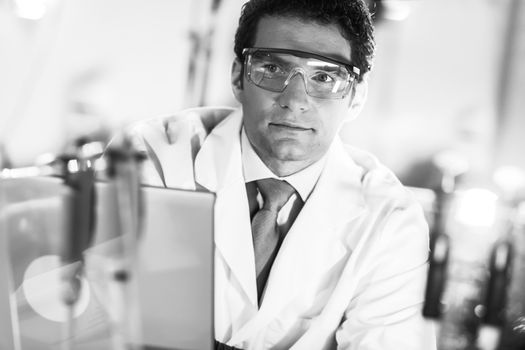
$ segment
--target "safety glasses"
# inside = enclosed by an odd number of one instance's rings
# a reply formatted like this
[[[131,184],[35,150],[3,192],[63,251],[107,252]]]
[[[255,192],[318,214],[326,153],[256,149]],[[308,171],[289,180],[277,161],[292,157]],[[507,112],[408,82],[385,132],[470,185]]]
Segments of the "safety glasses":
[[[347,63],[340,62],[336,60],[316,54],[296,50],[264,48],[247,48],[243,49],[245,75],[248,80],[257,86],[266,90],[276,92],[283,92],[295,75],[301,74],[306,88],[306,93],[310,96],[325,99],[341,99],[347,96],[360,73],[359,68]]]

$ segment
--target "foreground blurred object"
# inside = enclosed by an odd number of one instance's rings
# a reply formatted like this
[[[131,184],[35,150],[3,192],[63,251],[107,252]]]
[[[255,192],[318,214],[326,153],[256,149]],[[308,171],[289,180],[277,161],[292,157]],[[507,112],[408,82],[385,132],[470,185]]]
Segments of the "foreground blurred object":
[[[77,270],[70,273],[64,273],[63,301],[70,309],[69,324],[73,323],[73,308],[78,300],[81,285],[80,280],[83,273],[83,266],[84,262],[83,255],[84,250],[88,248],[93,238],[95,222],[95,193],[94,189],[95,179],[95,170],[93,166],[95,159],[101,156],[102,148],[97,144],[92,144],[81,142],[72,156],[63,156],[65,184],[73,191],[71,197],[67,199],[67,206],[71,211],[68,217],[67,232],[61,256],[63,264],[77,264]],[[70,329],[64,339],[70,339],[73,335]]]
[[[4,349],[21,350],[19,335],[18,319],[10,291],[13,289],[13,279],[12,272],[10,268],[10,254],[6,235],[3,226],[4,221],[2,208],[5,204],[4,192],[0,181],[0,279],[3,285],[0,285],[0,315],[2,315],[0,318],[0,349]]]
[[[67,307],[64,303],[64,292],[69,285],[64,277],[77,278],[78,264],[63,265],[61,255],[65,249],[64,244],[68,230],[68,218],[62,213],[69,213],[70,208],[66,204],[73,194],[71,190],[61,179],[37,177],[12,177],[15,173],[20,176],[20,172],[10,172],[10,178],[0,179],[0,189],[3,202],[0,208],[0,233],[5,241],[8,253],[5,267],[11,272],[13,282],[7,286],[13,312],[13,328],[18,328],[17,337],[22,349],[45,349],[35,339],[63,339],[63,330],[57,322],[55,327],[35,327],[35,323],[41,315],[50,321],[66,323],[69,312],[74,309],[75,314],[83,312],[85,308],[86,290],[75,285],[76,302]],[[84,284],[82,277],[79,284]],[[46,300],[45,304],[38,300]]]
[[[57,269],[56,293],[66,307],[66,316],[53,316],[58,310],[43,311],[43,315],[50,319],[63,323],[63,335],[59,336],[62,349],[75,349],[75,318],[84,311],[89,300],[90,290],[84,277],[84,251],[92,245],[96,224],[96,207],[95,184],[96,164],[100,164],[103,147],[100,143],[91,143],[79,138],[73,151],[58,157],[42,157],[42,164],[30,167],[15,169],[3,169],[1,173],[6,195],[6,216],[7,220],[5,232],[19,237],[11,237],[12,242],[18,242],[22,232],[15,227],[10,227],[11,221],[16,223],[18,216],[22,225],[29,219],[35,222],[34,228],[40,231],[50,226],[49,236],[35,231],[33,235],[38,236],[35,248],[37,250],[46,245],[45,239],[56,240],[56,244],[51,244],[52,255],[41,254],[41,259],[21,250],[30,248],[21,242],[20,255],[26,255],[30,264],[28,268],[17,260],[12,262],[13,267],[25,270],[23,286],[31,285],[25,281],[29,271],[39,274],[32,266],[36,266],[45,260],[48,268]],[[114,272],[109,314],[113,337],[112,350],[138,348],[130,345],[129,332],[140,339],[139,327],[130,325],[139,318],[137,314],[129,315],[127,311],[134,309],[129,305],[135,305],[137,291],[130,292],[127,286],[136,255],[136,241],[138,237],[142,215],[139,178],[141,155],[134,152],[129,141],[124,140],[122,144],[113,146],[108,152],[108,163],[103,164],[114,187],[115,203],[118,203],[118,219],[120,231],[113,233],[120,237],[123,246],[122,254],[115,258],[118,262],[118,267]],[[27,192],[20,195],[20,209],[15,218],[9,211],[16,200],[17,192],[22,186]],[[35,311],[39,312],[42,304],[31,296],[25,295],[27,301]],[[42,208],[31,207],[39,195],[49,195],[53,197],[43,199]],[[53,218],[53,224],[48,225],[44,218]],[[42,177],[57,174],[56,179]],[[52,256],[60,256],[59,262]],[[24,343],[24,349],[32,346]],[[49,207],[49,201],[56,204]],[[11,321],[16,326],[19,321]],[[35,349],[41,347],[35,343]]]
[[[0,295],[0,349],[43,350],[67,349],[138,350],[146,345],[158,348],[211,349],[213,338],[213,212],[215,197],[213,193],[141,187],[140,177],[143,154],[133,148],[129,139],[114,140],[102,157],[103,145],[79,139],[71,150],[60,156],[42,155],[35,166],[12,169],[2,169],[0,173],[0,278],[4,281]]]
[[[119,214],[117,219],[120,230],[120,251],[113,256],[109,284],[109,302],[110,308],[108,312],[112,328],[112,350],[139,349],[142,347],[133,343],[133,339],[142,339],[141,330],[138,293],[139,293],[136,275],[137,270],[138,242],[143,224],[143,205],[140,184],[141,163],[145,158],[144,154],[135,150],[130,140],[125,138],[113,142],[106,152],[106,171],[108,179],[115,188],[114,194]]]
[[[14,244],[15,250],[9,265],[13,267],[15,283],[17,305],[32,304],[45,295],[54,299],[53,294],[65,305],[66,316],[59,309],[43,311],[50,319],[64,320],[63,349],[72,349],[71,339],[73,339],[74,321],[82,295],[86,297],[85,285],[83,278],[83,252],[92,242],[94,223],[94,184],[95,180],[94,161],[101,155],[102,147],[98,144],[80,142],[73,153],[59,157],[52,157],[48,163],[30,167],[15,169],[3,169],[0,174],[0,184],[4,201],[2,208],[2,235],[7,238],[7,245]],[[41,275],[43,265],[46,270],[55,268],[59,269],[52,279],[58,278],[58,283],[44,291],[38,291],[37,275]],[[43,177],[58,174],[63,180]],[[29,333],[30,326],[27,330],[21,329],[22,340],[24,335]],[[32,346],[22,342],[22,349]]]

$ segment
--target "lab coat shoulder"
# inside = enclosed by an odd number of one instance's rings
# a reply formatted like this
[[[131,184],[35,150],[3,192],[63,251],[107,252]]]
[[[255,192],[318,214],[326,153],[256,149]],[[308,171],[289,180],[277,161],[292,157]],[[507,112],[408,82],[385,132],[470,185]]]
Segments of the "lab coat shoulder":
[[[391,205],[401,208],[410,206],[417,203],[412,193],[404,187],[393,172],[379,161],[375,156],[368,152],[350,145],[344,145],[345,152],[361,170],[361,180],[363,193],[366,199],[370,201],[380,201],[389,200]]]
[[[376,239],[374,247],[379,260],[388,259],[396,260],[378,270],[384,275],[389,271],[389,267],[395,267],[400,268],[400,264],[419,265],[427,261],[429,246],[429,237],[428,226],[422,208],[411,191],[404,187],[392,171],[378,161],[376,157],[365,151],[345,144],[345,150],[357,166],[361,168],[361,174],[362,193],[367,213],[364,217],[368,220],[369,224],[374,226],[374,233]],[[369,266],[374,269],[375,264]]]
[[[428,227],[421,208],[410,191],[402,185],[393,172],[383,165],[372,155],[365,151],[345,145],[346,153],[361,170],[361,183],[366,212],[363,216],[363,230],[373,231],[371,240],[358,273],[359,282],[346,310],[341,324],[336,333],[338,349],[435,349],[435,338],[432,330],[422,318],[421,313],[426,278],[428,251]]]
[[[399,239],[400,232],[405,232],[398,229],[394,230],[396,222],[403,219],[407,227],[413,228],[412,239],[416,239],[426,243],[427,249],[421,250],[427,254],[428,248],[428,228],[422,208],[411,191],[402,185],[402,184],[393,172],[385,166],[373,155],[365,151],[349,145],[345,145],[345,150],[347,154],[361,170],[361,189],[366,208],[370,219],[370,214],[376,213],[374,220],[377,226],[375,231],[380,233],[382,239],[388,241],[395,239]]]

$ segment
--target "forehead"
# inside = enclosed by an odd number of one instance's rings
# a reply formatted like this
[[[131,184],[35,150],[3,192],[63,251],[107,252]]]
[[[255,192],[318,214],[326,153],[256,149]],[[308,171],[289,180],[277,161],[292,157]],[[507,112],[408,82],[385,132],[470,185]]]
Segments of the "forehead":
[[[351,48],[349,43],[342,35],[338,27],[334,24],[321,24],[313,22],[308,22],[289,17],[264,17],[259,20],[255,36],[254,47],[292,49],[314,53],[329,57],[341,61],[350,61],[351,53]]]

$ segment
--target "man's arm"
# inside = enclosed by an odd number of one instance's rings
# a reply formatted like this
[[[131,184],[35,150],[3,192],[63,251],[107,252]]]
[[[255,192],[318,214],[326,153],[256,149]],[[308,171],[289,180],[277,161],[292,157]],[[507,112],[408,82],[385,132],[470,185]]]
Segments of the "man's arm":
[[[188,109],[169,116],[163,116],[138,122],[128,127],[123,134],[130,139],[134,148],[145,153],[148,157],[143,164],[142,183],[147,185],[163,187],[167,187],[165,173],[173,173],[172,168],[177,168],[176,172],[181,172],[181,164],[176,164],[171,156],[186,140],[193,159],[209,132],[228,115],[235,109],[227,107],[218,108],[206,107]],[[118,135],[110,142],[114,142],[123,135]],[[188,165],[186,170],[191,169]]]

